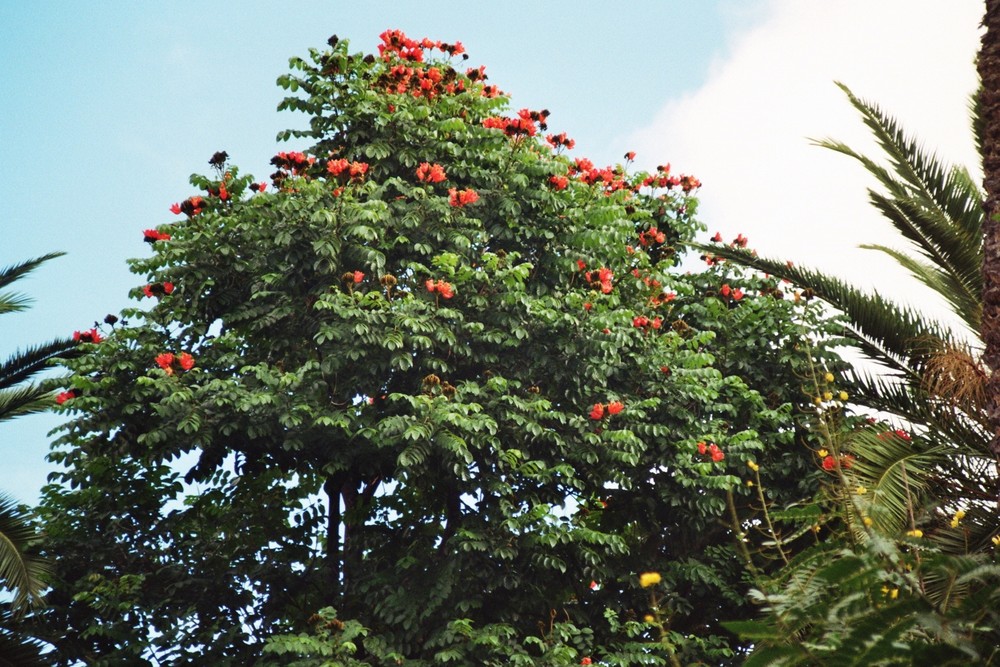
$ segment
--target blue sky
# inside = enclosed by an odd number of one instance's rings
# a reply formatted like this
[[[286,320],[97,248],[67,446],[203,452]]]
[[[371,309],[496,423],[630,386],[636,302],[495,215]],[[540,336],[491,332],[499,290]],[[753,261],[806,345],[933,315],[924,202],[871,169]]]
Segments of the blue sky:
[[[575,153],[606,164],[635,149],[640,169],[667,162],[702,179],[700,217],[729,238],[744,232],[759,252],[831,271],[905,302],[922,303],[928,296],[902,272],[855,248],[860,242],[901,246],[867,202],[868,178],[848,159],[811,146],[808,138],[831,136],[870,151],[871,139],[832,81],[843,81],[862,97],[874,99],[946,159],[977,169],[966,104],[976,85],[974,64],[984,0],[839,0],[833,3],[792,0],[635,0],[617,5],[584,0],[533,3],[300,1],[284,5],[254,1],[213,7],[193,0],[152,3],[0,0],[0,199],[0,266],[59,249],[68,253],[18,285],[37,301],[31,311],[3,317],[1,354],[59,335],[67,335],[128,305],[127,291],[145,280],[129,273],[125,259],[147,253],[141,230],[172,221],[168,206],[190,195],[189,174],[207,171],[211,153],[225,149],[240,168],[265,178],[275,151],[303,147],[275,143],[276,132],[304,122],[296,115],[274,111],[282,93],[274,84],[290,57],[324,45],[331,33],[350,39],[355,50],[373,50],[382,29],[399,28],[416,37],[464,41],[472,65],[484,64],[493,82],[512,94],[515,107],[549,108],[551,130],[565,131],[578,142]],[[0,489],[33,503],[51,467],[44,459],[56,417],[47,414],[0,425]]]

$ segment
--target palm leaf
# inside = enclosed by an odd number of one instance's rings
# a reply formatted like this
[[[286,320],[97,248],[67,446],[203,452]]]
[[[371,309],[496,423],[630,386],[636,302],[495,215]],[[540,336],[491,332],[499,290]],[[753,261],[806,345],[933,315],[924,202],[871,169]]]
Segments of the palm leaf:
[[[12,591],[14,595],[13,605],[15,609],[22,610],[40,603],[45,584],[43,580],[48,571],[48,567],[45,561],[29,555],[26,551],[28,547],[36,538],[36,534],[25,513],[21,511],[13,499],[0,494],[0,584]]]
[[[40,257],[0,269],[0,289],[4,288],[28,274],[43,263],[60,256],[65,253],[57,252],[47,254]],[[0,314],[23,310],[30,303],[30,299],[21,294],[8,292],[0,292]]]

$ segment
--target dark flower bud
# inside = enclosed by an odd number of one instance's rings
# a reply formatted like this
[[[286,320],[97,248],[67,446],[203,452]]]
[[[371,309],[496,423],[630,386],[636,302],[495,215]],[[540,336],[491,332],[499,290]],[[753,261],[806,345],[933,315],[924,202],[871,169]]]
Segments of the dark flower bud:
[[[108,314],[104,319],[104,323],[112,326],[118,322],[118,317],[112,314]]]
[[[339,37],[335,34],[334,34],[327,40],[327,44],[332,48],[336,47],[339,42]]]
[[[375,62],[375,58],[372,54],[368,54],[363,60],[363,62],[367,64],[371,64]]]
[[[209,162],[210,165],[215,167],[220,168],[225,165],[229,157],[227,152],[223,151],[215,152]]]

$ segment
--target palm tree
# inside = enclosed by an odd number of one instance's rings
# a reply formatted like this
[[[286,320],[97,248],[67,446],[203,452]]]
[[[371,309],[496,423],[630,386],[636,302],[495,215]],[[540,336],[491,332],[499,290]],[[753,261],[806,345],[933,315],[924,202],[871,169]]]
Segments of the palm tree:
[[[995,643],[1000,622],[993,593],[1000,570],[992,562],[992,539],[995,535],[996,470],[988,399],[990,372],[983,363],[983,340],[993,317],[983,293],[984,229],[988,253],[990,225],[985,222],[982,192],[965,168],[944,165],[875,105],[859,99],[841,86],[884,152],[885,160],[878,162],[837,141],[823,140],[815,143],[856,159],[874,176],[880,188],[868,190],[871,202],[909,243],[906,252],[878,245],[861,246],[884,252],[944,299],[962,325],[950,328],[915,308],[903,307],[820,272],[761,257],[733,246],[702,246],[703,251],[744,266],[786,278],[844,315],[845,335],[870,362],[853,370],[853,403],[912,426],[914,437],[894,437],[864,429],[847,432],[844,441],[859,458],[832,496],[851,526],[843,540],[833,539],[804,554],[787,572],[767,622],[758,627],[775,634],[758,636],[761,664],[787,650],[788,664],[822,664],[816,656],[799,647],[796,637],[829,640],[825,646],[844,659],[846,647],[836,645],[850,632],[857,634],[857,663],[845,658],[842,664],[871,664],[865,646],[895,660],[948,645],[967,660]],[[844,603],[853,595],[866,599],[907,550],[895,546],[904,533],[921,536],[933,550],[925,556],[919,581],[904,572],[895,576],[914,585],[904,601],[855,606]],[[912,635],[916,609],[934,622]],[[984,125],[973,101],[973,124],[977,131]],[[1000,126],[997,122],[997,174],[1000,178]],[[861,509],[874,527],[871,533],[861,527]],[[916,638],[900,653],[900,637]],[[852,494],[861,486],[869,490],[862,500]],[[996,251],[1000,270],[1000,237]]]
[[[984,360],[992,372],[987,383],[987,410],[991,435],[991,452],[1000,459],[1000,369],[1000,222],[996,219],[1000,209],[1000,1],[987,0],[983,23],[986,29],[982,36],[978,67],[982,85],[979,100],[982,116],[982,144],[985,198],[984,204],[985,218],[983,234],[984,258],[982,268],[983,282],[982,299],[983,305],[982,334],[985,345]]]
[[[40,657],[40,644],[18,632],[14,626],[19,617],[27,611],[40,605],[47,563],[32,554],[29,549],[37,536],[28,514],[10,498],[0,494],[0,589],[13,593],[12,601],[0,611],[0,665],[24,665],[45,664]],[[69,353],[76,346],[72,340],[61,339],[17,352],[0,363],[0,422],[47,409],[51,404],[51,392],[34,380],[55,357]],[[48,260],[58,257],[61,253],[53,253],[0,270],[0,290],[4,289]],[[0,291],[0,314],[23,311],[30,302],[23,295],[8,291]]]
[[[881,481],[890,514],[901,525],[910,513],[898,488],[900,466],[909,465],[910,482],[936,496],[956,502],[985,503],[994,496],[987,482],[994,477],[984,401],[987,372],[981,362],[982,343],[978,336],[981,324],[983,195],[965,167],[944,165],[875,105],[859,99],[841,85],[884,151],[890,167],[858,153],[842,143],[827,139],[815,143],[859,160],[878,182],[881,188],[868,190],[871,202],[911,245],[908,252],[877,245],[861,246],[886,253],[943,298],[964,326],[955,330],[914,309],[895,304],[876,293],[867,293],[838,278],[782,261],[763,258],[733,246],[706,246],[701,249],[733,262],[787,279],[844,313],[846,336],[871,363],[853,370],[853,402],[908,422],[921,436],[911,441],[884,439],[858,443],[879,465],[868,470],[873,479]]]

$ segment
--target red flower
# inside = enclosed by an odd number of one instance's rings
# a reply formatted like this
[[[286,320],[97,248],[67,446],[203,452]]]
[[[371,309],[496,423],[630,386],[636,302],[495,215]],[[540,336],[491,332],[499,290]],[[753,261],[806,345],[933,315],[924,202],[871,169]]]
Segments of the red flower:
[[[633,318],[633,326],[637,328],[645,327],[649,325],[649,319],[643,316],[637,316]]]
[[[741,232],[734,240],[733,243],[734,246],[744,248],[747,246],[748,240]]]
[[[579,270],[582,271],[586,268],[586,264],[585,263],[582,259],[578,259],[577,261],[577,265]]]
[[[633,151],[628,151],[624,156],[626,160],[631,161],[635,159],[636,155],[637,154]]]
[[[720,289],[719,291],[722,296],[727,298],[730,296],[731,290],[730,286],[728,284],[724,284]]]
[[[58,405],[62,405],[68,401],[80,396],[80,391],[74,388],[67,391],[61,392],[56,396],[55,400]]]
[[[160,296],[170,294],[174,289],[174,285],[168,281],[163,283],[156,283],[148,284],[142,288],[143,292],[146,297]]]
[[[155,358],[155,363],[169,375],[173,375],[173,370],[172,365],[176,356],[168,352],[159,354]]]
[[[151,244],[157,241],[162,241],[170,240],[171,236],[169,234],[163,233],[153,229],[148,229],[143,231],[144,237],[144,241]]]
[[[186,352],[184,352],[179,355],[178,362],[182,369],[186,371],[191,369],[195,364],[195,360],[193,356]]]
[[[585,666],[588,665],[592,665],[592,661],[590,657],[585,657],[581,660],[580,664]]]
[[[182,211],[180,203],[176,203],[172,204],[169,210],[174,214],[177,215],[181,214]]]
[[[454,296],[453,286],[449,283],[445,281],[428,279],[425,283],[426,288],[432,293],[437,292],[442,298],[449,299]]]
[[[852,454],[846,454],[841,457],[841,465],[844,469],[848,469],[852,467],[854,462],[856,459]]]
[[[722,238],[721,232],[716,232],[716,233],[711,239],[711,241],[716,242],[722,242],[723,240],[723,236]]]
[[[836,460],[832,455],[828,455],[823,459],[822,464],[823,469],[829,471],[834,470],[836,466]]]
[[[102,337],[95,327],[89,330],[83,331],[74,331],[73,338],[74,342],[91,343],[98,343],[102,341]]]
[[[604,415],[604,405],[600,403],[596,403],[593,407],[589,414],[590,418],[594,420],[600,420]]]
[[[364,273],[359,270],[357,270],[352,273],[354,283],[361,283],[364,278]]]
[[[568,184],[568,178],[565,176],[559,176],[555,175],[551,176],[549,180],[556,190],[562,190],[566,188]]]
[[[590,311],[592,308],[592,304],[589,302],[585,302],[583,305],[583,306],[586,311]]]
[[[699,455],[705,455],[706,451],[707,451],[707,447],[705,442],[698,442],[697,447]]]
[[[423,182],[437,183],[446,180],[446,175],[443,167],[439,164],[431,164],[423,161],[418,167],[416,171],[417,179]]]
[[[452,207],[463,207],[468,204],[476,202],[479,198],[478,194],[475,190],[469,189],[459,191],[452,187],[449,191],[449,202]]]
[[[724,454],[719,448],[716,444],[713,443],[707,448],[713,462],[721,462],[724,458]]]
[[[737,288],[737,289],[733,291],[732,296],[734,300],[738,301],[742,299],[744,295],[744,294],[741,288]]]
[[[609,415],[616,415],[622,412],[624,405],[619,401],[613,401],[608,404],[607,409]]]

